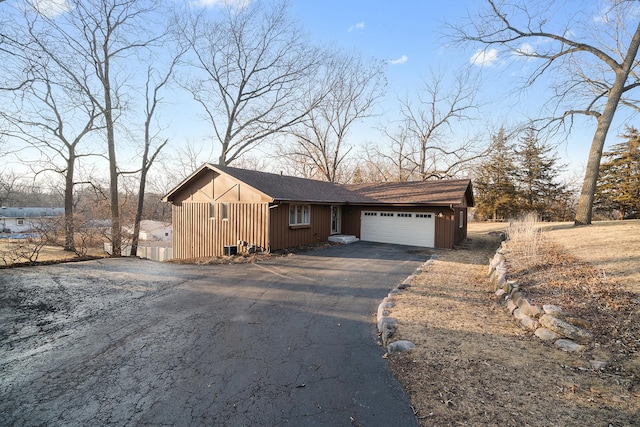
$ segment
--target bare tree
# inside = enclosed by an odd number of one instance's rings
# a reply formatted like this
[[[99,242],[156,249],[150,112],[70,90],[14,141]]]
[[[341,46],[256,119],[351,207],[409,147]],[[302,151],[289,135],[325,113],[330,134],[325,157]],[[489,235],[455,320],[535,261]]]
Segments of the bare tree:
[[[485,150],[475,138],[466,138],[460,142],[455,141],[453,129],[454,125],[472,120],[479,106],[475,98],[475,84],[468,73],[462,73],[453,77],[453,84],[450,89],[445,88],[445,75],[432,73],[429,79],[425,79],[416,99],[407,98],[399,100],[401,120],[393,124],[393,128],[384,130],[390,145],[377,152],[378,157],[385,158],[392,163],[397,171],[397,178],[402,180],[417,179],[421,180],[450,178],[459,174],[467,166],[477,159],[485,155]]]
[[[117,125],[123,120],[122,116],[126,110],[130,86],[135,79],[131,76],[144,50],[159,46],[166,33],[162,24],[157,21],[161,15],[162,2],[151,0],[67,0],[68,10],[54,17],[45,15],[38,10],[38,2],[34,2],[28,28],[33,40],[41,54],[53,63],[65,77],[90,104],[95,105],[100,114],[105,131],[105,144],[109,165],[111,225],[111,240],[114,256],[120,256],[122,243],[118,180],[119,170],[116,155]]]
[[[20,186],[20,182],[19,177],[15,172],[11,171],[2,171],[0,174],[0,207],[8,206],[12,203],[15,197],[16,189]]]
[[[257,1],[239,8],[228,4],[222,8],[222,18],[212,21],[202,14],[195,19],[191,34],[185,34],[191,47],[194,58],[191,65],[200,73],[199,77],[191,78],[183,83],[204,110],[206,119],[212,126],[214,143],[220,146],[219,164],[226,165],[235,161],[242,155],[273,135],[283,132],[303,119],[320,99],[307,91],[309,79],[313,77],[320,63],[321,50],[310,47],[302,31],[289,19],[287,3],[283,2],[275,4],[270,8],[261,1]]]
[[[146,92],[143,153],[142,152],[138,192],[138,198],[134,223],[131,250],[131,256],[136,256],[139,242],[140,226],[142,219],[146,191],[147,177],[148,173],[161,150],[167,145],[169,139],[160,139],[154,147],[154,142],[159,139],[159,135],[152,130],[153,120],[158,107],[161,102],[160,93],[167,84],[172,76],[176,65],[185,51],[183,50],[176,53],[164,74],[159,74],[150,66],[147,71]]]
[[[64,227],[65,233],[64,250],[75,251],[74,242],[74,207],[73,198],[75,182],[75,171],[78,161],[83,157],[96,155],[81,146],[81,142],[92,132],[100,128],[97,124],[100,114],[96,106],[82,97],[77,97],[77,91],[72,85],[67,86],[65,81],[55,81],[56,67],[45,60],[41,63],[36,63],[43,57],[24,57],[24,67],[30,69],[30,83],[13,90],[14,99],[10,104],[13,108],[0,112],[8,126],[0,130],[0,134],[4,135],[15,141],[22,141],[38,150],[42,156],[36,162],[36,175],[50,171],[60,174],[64,180]]]
[[[331,55],[323,66],[322,83],[317,84],[321,89],[323,99],[298,125],[292,128],[291,132],[295,140],[293,147],[285,149],[283,154],[288,157],[290,163],[299,165],[299,168],[330,182],[344,181],[348,178],[343,166],[353,147],[346,144],[349,131],[356,122],[373,114],[373,109],[378,99],[383,96],[386,88],[386,81],[384,73],[384,63],[379,61],[367,61],[357,56],[339,52]]]
[[[455,28],[457,41],[479,43],[489,48],[503,48],[521,57],[537,60],[535,68],[527,80],[527,86],[536,83],[542,75],[551,75],[561,82],[554,86],[553,100],[557,113],[547,122],[570,121],[577,115],[596,117],[597,123],[590,150],[580,197],[576,212],[575,225],[591,224],[593,203],[602,153],[608,132],[619,104],[624,104],[623,96],[639,85],[637,53],[640,46],[640,25],[637,21],[637,2],[616,0],[608,3],[605,10],[588,9],[588,3],[576,11],[558,26],[558,17],[567,15],[551,7],[548,1],[522,1],[511,4],[491,0],[487,0],[488,8],[472,19],[469,26]],[[590,10],[595,15],[590,15],[584,10]]]
[[[366,148],[366,167],[370,170],[375,170],[379,181],[410,181],[419,179],[416,173],[415,150],[409,135],[409,126],[404,123],[395,127],[389,126],[381,128],[380,131],[385,141],[385,146],[382,148],[376,145],[372,145]]]

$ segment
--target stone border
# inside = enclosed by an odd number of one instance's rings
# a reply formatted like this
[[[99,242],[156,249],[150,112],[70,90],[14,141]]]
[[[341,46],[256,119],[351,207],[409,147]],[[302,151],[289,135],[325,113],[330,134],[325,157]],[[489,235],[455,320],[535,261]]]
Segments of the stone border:
[[[406,340],[391,341],[397,329],[397,319],[390,316],[390,309],[395,306],[394,300],[394,296],[399,294],[403,290],[411,286],[411,281],[426,269],[433,264],[437,257],[434,253],[431,257],[420,266],[400,284],[390,291],[378,306],[376,318],[378,334],[380,334],[382,345],[386,350],[388,354],[410,350],[416,347],[413,342]]]
[[[534,335],[545,341],[553,341],[556,347],[565,351],[572,351],[579,352],[584,350],[587,344],[593,340],[593,335],[586,329],[590,325],[586,321],[572,316],[555,305],[544,305],[540,307],[531,304],[520,287],[516,282],[507,280],[505,250],[505,242],[503,241],[493,258],[489,258],[489,267],[488,271],[489,279],[496,296],[505,303],[508,310],[526,329],[534,331]]]

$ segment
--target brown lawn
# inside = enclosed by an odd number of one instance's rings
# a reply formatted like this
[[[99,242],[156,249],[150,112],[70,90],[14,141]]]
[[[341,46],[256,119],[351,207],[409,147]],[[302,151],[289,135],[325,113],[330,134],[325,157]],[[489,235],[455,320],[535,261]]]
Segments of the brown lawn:
[[[496,232],[509,224],[471,224],[468,243],[455,250],[438,250],[436,262],[416,278],[411,287],[398,296],[391,315],[399,320],[399,329],[395,338],[412,340],[418,347],[410,352],[389,355],[390,366],[407,391],[419,422],[425,426],[470,425],[580,426],[588,425],[621,426],[640,425],[640,296],[637,285],[640,266],[640,220],[612,223],[597,223],[589,227],[574,228],[569,224],[543,224],[543,242],[537,256],[526,263],[509,263],[509,277],[522,284],[533,304],[555,303],[586,320],[595,338],[582,353],[566,353],[535,337],[509,314],[503,302],[495,297],[487,278],[487,263],[500,243]],[[606,368],[594,370],[592,360],[606,362]]]

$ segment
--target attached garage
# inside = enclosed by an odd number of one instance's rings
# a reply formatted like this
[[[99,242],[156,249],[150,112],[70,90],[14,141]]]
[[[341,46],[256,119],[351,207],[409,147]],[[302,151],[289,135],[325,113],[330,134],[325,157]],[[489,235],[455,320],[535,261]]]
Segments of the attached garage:
[[[435,247],[435,219],[433,213],[394,211],[377,211],[363,210],[361,214],[361,240],[366,241],[426,247]]]

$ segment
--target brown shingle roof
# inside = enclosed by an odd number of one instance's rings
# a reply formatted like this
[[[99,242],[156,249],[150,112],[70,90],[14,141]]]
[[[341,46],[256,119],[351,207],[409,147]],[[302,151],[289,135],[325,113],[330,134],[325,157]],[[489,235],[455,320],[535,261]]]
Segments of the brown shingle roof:
[[[474,205],[471,183],[470,179],[459,179],[457,180],[422,181],[400,182],[389,182],[346,185],[345,188],[367,199],[375,200],[376,203],[397,204],[449,205],[457,205],[465,203],[465,197],[467,198],[466,202],[469,207]]]
[[[340,185],[328,182],[263,172],[209,164],[205,164],[163,198],[168,201],[174,192],[204,169],[208,169],[229,175],[250,186],[276,201],[288,201],[318,203],[357,204],[438,205],[457,205],[464,204],[466,199],[467,206],[473,206],[473,196],[470,179],[460,180],[425,181],[413,182],[391,182],[345,185]]]
[[[223,172],[247,184],[257,190],[271,197],[276,201],[293,201],[323,203],[347,203],[352,199],[358,198],[359,196],[346,188],[330,182],[302,178],[223,166],[213,165],[208,165],[211,169]]]

